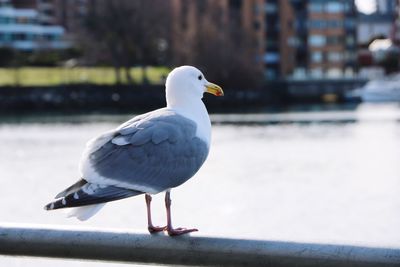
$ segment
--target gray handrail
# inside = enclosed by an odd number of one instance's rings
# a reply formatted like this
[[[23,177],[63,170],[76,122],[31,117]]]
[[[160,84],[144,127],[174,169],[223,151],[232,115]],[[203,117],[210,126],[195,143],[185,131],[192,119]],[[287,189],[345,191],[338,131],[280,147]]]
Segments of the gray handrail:
[[[145,233],[136,233],[115,229],[111,231],[96,229],[87,230],[80,228],[46,226],[18,225],[4,225],[0,226],[0,254],[6,255],[98,260],[122,262],[164,264],[194,266],[334,266],[400,266],[400,248],[385,248],[327,244],[319,244],[287,242],[205,237],[200,237],[198,233],[177,237],[170,237],[163,234],[152,235]]]

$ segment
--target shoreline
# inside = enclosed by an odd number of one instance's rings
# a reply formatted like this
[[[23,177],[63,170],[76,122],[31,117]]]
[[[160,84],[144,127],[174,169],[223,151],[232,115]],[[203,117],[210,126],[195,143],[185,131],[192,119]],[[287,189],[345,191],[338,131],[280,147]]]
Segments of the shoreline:
[[[114,85],[75,84],[75,85],[44,86],[26,87],[16,87],[8,86],[0,87],[0,113],[19,112],[44,112],[48,111],[93,112],[126,112],[150,110],[165,106],[165,96],[164,85]],[[225,90],[225,96],[217,99],[205,94],[204,101],[211,112],[219,112],[240,110],[272,108],[295,104],[302,104],[345,103],[349,101],[344,97],[346,92],[350,91],[363,84],[364,80],[323,81],[276,81],[267,83],[262,89],[233,89],[229,88]]]

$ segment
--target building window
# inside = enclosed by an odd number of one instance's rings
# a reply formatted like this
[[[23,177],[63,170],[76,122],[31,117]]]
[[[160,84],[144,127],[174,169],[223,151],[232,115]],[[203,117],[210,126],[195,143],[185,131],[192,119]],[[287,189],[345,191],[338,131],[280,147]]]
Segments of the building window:
[[[343,76],[343,73],[341,69],[339,68],[331,68],[327,70],[326,75],[327,77],[332,78],[339,78]]]
[[[324,74],[323,71],[323,69],[321,68],[311,68],[310,71],[310,75],[314,78],[322,78]]]
[[[309,42],[310,46],[319,47],[326,45],[326,37],[322,35],[311,35],[309,39]]]
[[[327,2],[325,6],[325,11],[328,13],[341,13],[345,10],[344,9],[343,3],[337,2]]]
[[[25,17],[18,17],[16,20],[18,21],[15,21],[19,24],[27,24],[29,21],[29,19]]]
[[[280,59],[280,57],[279,53],[275,52],[269,52],[264,55],[264,62],[268,64],[271,64],[278,63]]]
[[[296,36],[292,36],[287,39],[287,44],[292,47],[296,47],[300,45],[301,42],[300,41],[298,37]]]
[[[356,53],[348,51],[347,50],[344,54],[344,59],[348,62],[355,62],[356,60]]]
[[[323,11],[323,3],[315,2],[313,3],[309,3],[308,6],[308,11],[312,13],[322,13]]]
[[[346,29],[350,29],[351,30],[356,28],[356,23],[354,19],[349,19],[349,18],[345,20],[344,23]]]
[[[276,69],[268,68],[267,68],[265,72],[265,75],[267,79],[276,79],[278,76],[278,71]]]
[[[340,20],[310,20],[308,23],[308,27],[312,29],[317,29],[334,28],[342,28],[343,26],[343,22]]]
[[[341,20],[327,20],[327,27],[330,28],[342,28],[343,26],[343,21]]]
[[[302,79],[306,78],[307,74],[306,76],[306,69],[301,67],[297,67],[299,68],[295,68],[293,74],[293,78],[298,79]]]
[[[0,24],[9,24],[14,23],[14,19],[10,17],[0,17]]]
[[[17,41],[22,41],[26,40],[26,35],[23,33],[16,33],[13,35],[13,39]]]
[[[11,36],[12,38],[11,34],[7,33],[1,33],[0,36],[0,41],[2,41],[6,42],[11,41]]]
[[[350,78],[354,77],[354,69],[350,67],[348,67],[345,69],[344,76]]]
[[[326,44],[331,45],[339,45],[343,44],[343,36],[327,36],[326,39]]]
[[[355,44],[355,39],[354,37],[350,35],[351,36],[347,36],[346,39],[346,44],[349,46],[354,46]]]
[[[354,4],[352,4],[347,2],[345,3],[344,4],[344,8],[345,12],[352,12],[354,9]]]
[[[329,62],[339,62],[343,61],[343,54],[339,52],[328,52],[327,54],[327,58]]]
[[[321,29],[325,28],[324,22],[326,21],[318,20],[311,20],[306,24],[308,24],[308,28],[315,29]]]
[[[320,51],[315,51],[317,52],[312,52],[311,55],[311,62],[316,63],[321,63],[323,60],[323,53]]]
[[[273,3],[267,2],[265,5],[265,11],[267,14],[276,13],[278,12],[278,7],[277,3]]]

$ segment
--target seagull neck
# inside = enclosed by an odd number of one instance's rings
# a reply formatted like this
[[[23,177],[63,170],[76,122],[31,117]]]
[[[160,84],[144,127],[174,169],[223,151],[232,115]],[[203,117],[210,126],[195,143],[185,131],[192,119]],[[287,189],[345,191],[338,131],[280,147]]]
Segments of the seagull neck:
[[[180,114],[193,120],[196,120],[196,118],[201,118],[206,116],[208,119],[208,113],[204,104],[202,100],[198,99],[200,100],[195,101],[173,102],[168,102],[167,104],[167,108],[170,109],[174,110]]]
[[[197,128],[196,135],[209,144],[211,139],[211,125],[210,118],[207,111],[206,107],[201,99],[197,99],[197,101],[190,101],[182,103],[183,102],[177,103],[167,103],[167,108],[173,110],[179,114],[197,123]]]
[[[167,101],[167,108],[173,109],[175,110],[190,111],[194,109],[196,109],[202,105],[204,105],[202,101],[201,100],[195,101],[191,101],[187,99],[185,100],[187,101]]]

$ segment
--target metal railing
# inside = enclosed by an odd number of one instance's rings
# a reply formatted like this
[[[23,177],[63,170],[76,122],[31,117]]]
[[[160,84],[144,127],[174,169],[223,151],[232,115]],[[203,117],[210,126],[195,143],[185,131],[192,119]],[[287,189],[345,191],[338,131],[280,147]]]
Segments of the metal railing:
[[[318,244],[221,238],[201,237],[196,234],[177,237],[170,237],[163,234],[152,235],[145,233],[140,234],[121,230],[106,231],[97,229],[87,230],[80,228],[64,228],[51,226],[13,225],[4,225],[0,226],[0,254],[5,255],[95,260],[137,263],[145,263],[196,266],[343,266],[400,266],[400,248],[383,248],[328,244]]]

